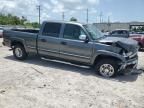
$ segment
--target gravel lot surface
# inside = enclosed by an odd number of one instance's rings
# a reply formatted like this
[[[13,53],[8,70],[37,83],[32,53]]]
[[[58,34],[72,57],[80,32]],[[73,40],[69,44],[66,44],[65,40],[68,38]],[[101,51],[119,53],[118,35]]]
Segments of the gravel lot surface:
[[[41,60],[35,57],[31,57],[26,60],[22,62],[14,59],[10,50],[9,52],[7,47],[3,47],[0,43],[0,108],[144,108],[144,73],[140,74],[122,75],[115,78],[109,79],[102,78],[97,75],[90,69],[88,67],[80,66],[58,62]],[[144,52],[139,52],[139,64],[138,68],[144,69]]]

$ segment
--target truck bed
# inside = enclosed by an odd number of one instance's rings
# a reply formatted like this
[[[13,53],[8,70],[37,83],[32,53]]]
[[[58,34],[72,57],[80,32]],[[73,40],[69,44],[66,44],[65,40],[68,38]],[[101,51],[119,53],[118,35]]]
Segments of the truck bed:
[[[20,30],[16,29],[18,30],[14,29],[16,30],[4,30],[4,39],[6,46],[12,47],[11,46],[11,42],[12,44],[13,40],[15,40],[19,41],[23,43],[24,46],[25,44],[25,49],[29,51],[27,52],[35,52],[33,53],[37,52],[37,50],[36,45],[37,47],[36,42],[38,33],[36,33],[37,31],[26,30],[22,30],[18,29]]]
[[[14,31],[18,31],[22,32],[33,33],[38,34],[39,32],[39,30],[33,29],[11,29]]]

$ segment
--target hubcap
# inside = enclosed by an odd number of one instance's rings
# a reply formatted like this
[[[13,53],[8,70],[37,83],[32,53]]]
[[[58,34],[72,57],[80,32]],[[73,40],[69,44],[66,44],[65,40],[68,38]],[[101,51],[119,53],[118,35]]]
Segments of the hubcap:
[[[100,74],[105,77],[110,77],[114,74],[115,70],[114,72],[114,67],[110,64],[104,64],[100,66]]]
[[[18,57],[22,57],[23,54],[21,48],[16,48],[15,51],[16,56]]]

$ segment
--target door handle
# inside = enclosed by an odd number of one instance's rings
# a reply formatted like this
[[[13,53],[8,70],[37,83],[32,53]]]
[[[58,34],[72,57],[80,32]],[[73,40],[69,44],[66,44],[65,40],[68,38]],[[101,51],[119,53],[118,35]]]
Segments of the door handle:
[[[67,42],[61,42],[62,45],[67,45]]]
[[[46,42],[46,39],[41,39],[42,42]]]

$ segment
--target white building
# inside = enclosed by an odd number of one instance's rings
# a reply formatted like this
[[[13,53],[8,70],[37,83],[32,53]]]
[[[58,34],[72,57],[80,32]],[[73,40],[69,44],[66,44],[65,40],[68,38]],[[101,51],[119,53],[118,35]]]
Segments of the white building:
[[[104,31],[111,31],[117,29],[125,29],[130,30],[132,27],[137,26],[144,26],[144,22],[132,22],[126,23],[116,22],[114,23],[94,23],[94,24],[99,30]]]

